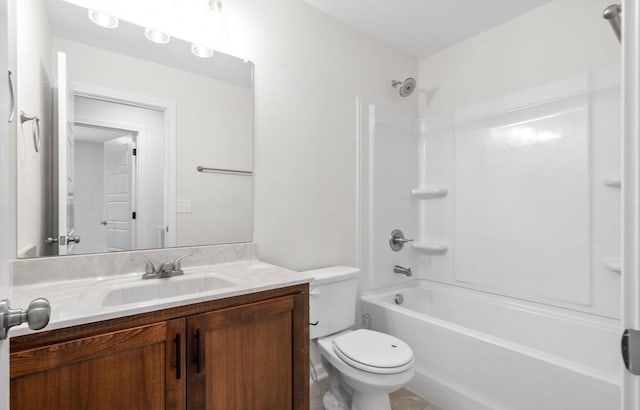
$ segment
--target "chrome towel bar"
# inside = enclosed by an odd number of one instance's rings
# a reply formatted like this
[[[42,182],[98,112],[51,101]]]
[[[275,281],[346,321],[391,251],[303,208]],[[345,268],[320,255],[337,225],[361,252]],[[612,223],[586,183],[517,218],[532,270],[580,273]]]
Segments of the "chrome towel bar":
[[[250,171],[234,170],[228,169],[212,168],[200,166],[196,166],[198,167],[196,168],[198,172],[205,172],[216,173],[227,174],[236,175],[251,176],[253,173]]]

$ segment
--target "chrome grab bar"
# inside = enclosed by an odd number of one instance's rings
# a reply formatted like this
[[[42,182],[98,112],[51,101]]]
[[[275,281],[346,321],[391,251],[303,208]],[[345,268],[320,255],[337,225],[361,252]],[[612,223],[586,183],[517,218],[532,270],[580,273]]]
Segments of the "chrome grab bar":
[[[32,121],[32,131],[34,147],[37,154],[40,148],[40,119],[36,116],[30,116],[22,111],[20,113],[20,121],[23,125],[25,122]]]
[[[12,123],[15,118],[16,110],[16,102],[15,97],[12,76],[12,72],[10,68],[8,71],[8,83],[9,87],[10,103],[10,110],[8,120],[9,123]]]
[[[220,173],[225,174],[238,175],[251,176],[253,173],[250,171],[234,170],[228,169],[214,168],[210,168],[201,166],[197,166],[197,168],[196,168],[198,172],[203,172]]]

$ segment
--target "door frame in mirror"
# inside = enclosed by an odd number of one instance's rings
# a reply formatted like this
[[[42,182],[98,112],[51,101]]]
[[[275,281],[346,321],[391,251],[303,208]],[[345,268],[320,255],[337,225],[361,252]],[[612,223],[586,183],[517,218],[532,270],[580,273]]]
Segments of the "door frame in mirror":
[[[140,190],[141,181],[145,181],[146,148],[145,144],[146,140],[146,129],[139,125],[121,122],[107,121],[97,118],[76,116],[73,123],[84,125],[106,128],[127,130],[135,133],[136,139],[135,147],[137,151],[135,162],[136,174],[135,194],[132,201],[135,205],[134,209],[145,209],[146,202],[144,193],[144,189]],[[147,239],[142,228],[145,222],[146,216],[144,212],[138,212],[135,224],[135,238],[132,250],[142,249],[141,244],[146,242]],[[162,188],[166,190],[166,185]]]
[[[78,82],[70,82],[71,91],[74,97],[83,97],[105,101],[130,105],[141,108],[151,109],[163,112],[164,120],[164,149],[165,153],[164,158],[165,163],[164,172],[164,219],[167,229],[164,247],[176,247],[176,156],[176,103],[171,100],[155,98],[120,90],[111,89]],[[78,120],[84,120],[93,121],[87,118]]]

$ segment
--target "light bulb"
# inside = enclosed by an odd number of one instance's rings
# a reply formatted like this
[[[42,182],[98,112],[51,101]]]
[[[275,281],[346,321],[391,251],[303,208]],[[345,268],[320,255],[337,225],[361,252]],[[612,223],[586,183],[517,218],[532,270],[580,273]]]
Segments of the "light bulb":
[[[169,42],[171,38],[170,35],[167,34],[158,30],[153,29],[149,28],[145,28],[145,35],[147,39],[155,43],[160,44],[165,44]]]
[[[191,48],[191,52],[196,56],[203,58],[208,58],[212,56],[213,54],[213,50],[207,47],[193,43],[192,42]]]
[[[88,10],[88,15],[91,21],[98,25],[102,27],[111,29],[119,27],[119,19],[103,12],[95,10]]]

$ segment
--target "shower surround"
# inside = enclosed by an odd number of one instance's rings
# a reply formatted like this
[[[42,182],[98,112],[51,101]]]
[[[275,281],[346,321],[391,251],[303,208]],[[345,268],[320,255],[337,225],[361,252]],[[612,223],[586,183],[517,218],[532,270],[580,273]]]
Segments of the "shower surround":
[[[360,259],[364,292],[361,312],[365,325],[407,340],[415,350],[417,374],[410,387],[443,408],[546,408],[556,396],[562,408],[614,408],[619,405],[622,364],[618,359],[620,303],[620,122],[612,120],[620,116],[620,67],[611,66],[563,78],[419,121],[361,101],[359,105],[360,165]],[[390,250],[387,237],[396,227],[415,241],[397,253]],[[414,280],[393,273],[394,264],[413,268]],[[395,305],[395,294],[403,294],[406,306]]]

